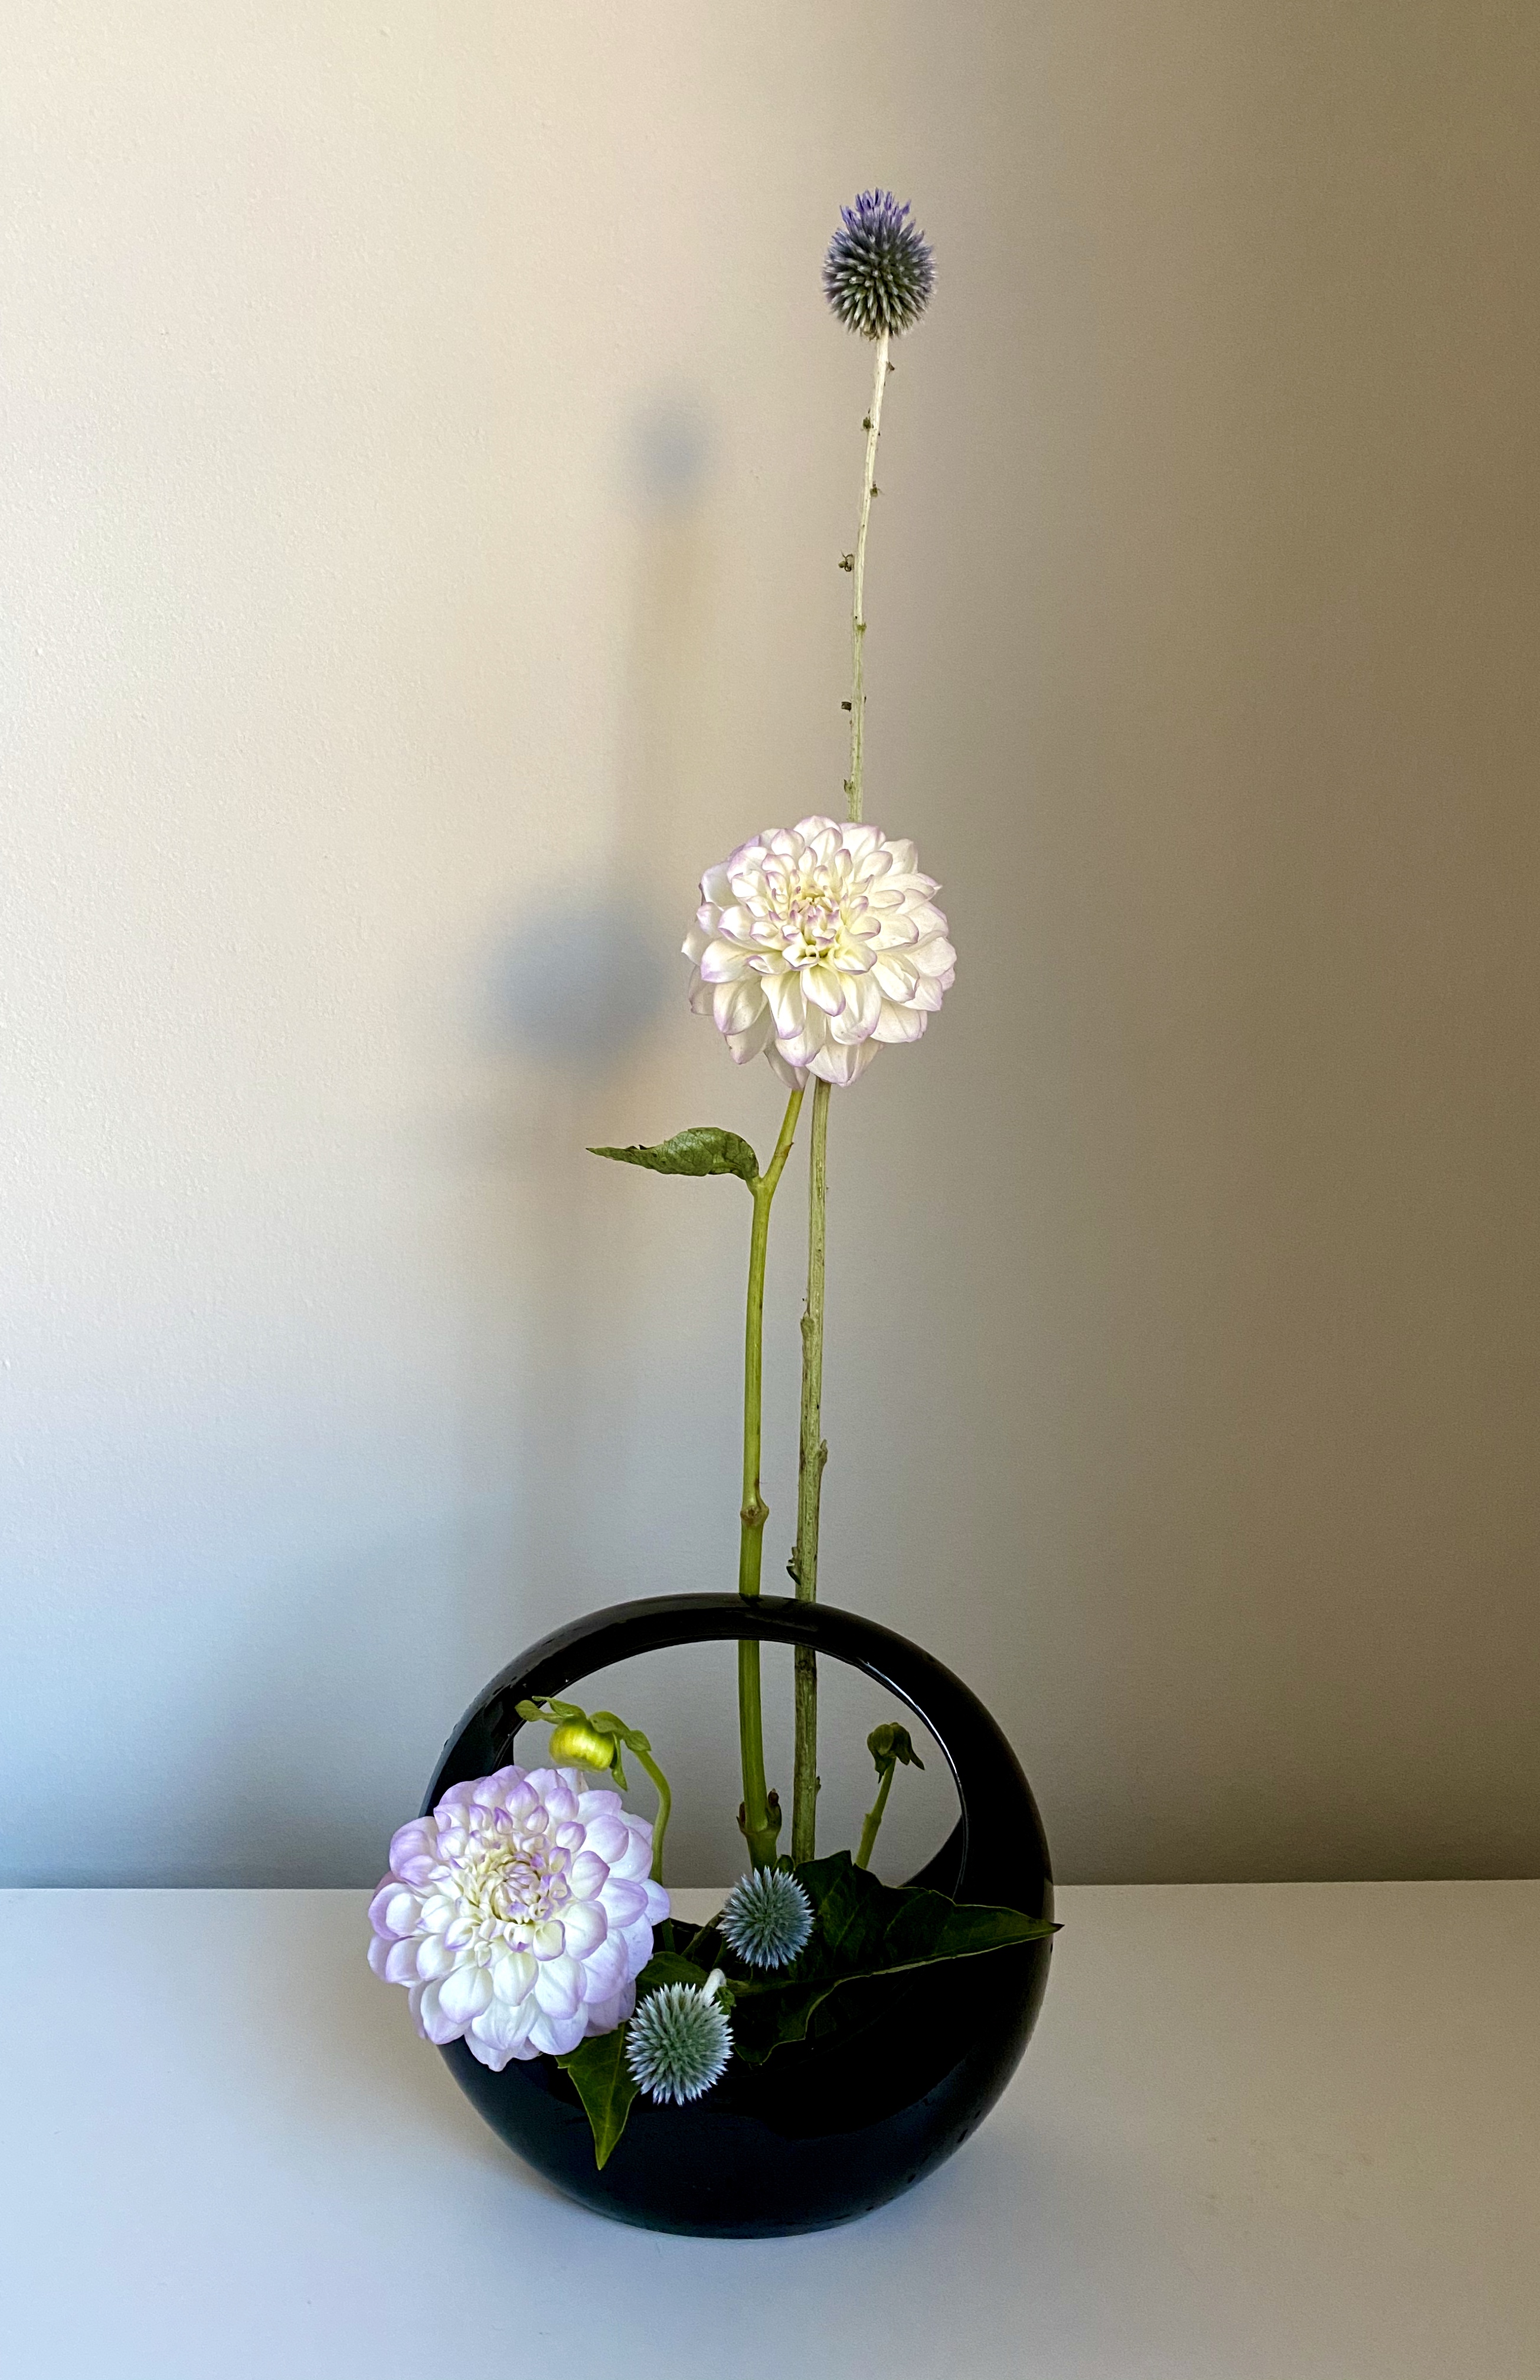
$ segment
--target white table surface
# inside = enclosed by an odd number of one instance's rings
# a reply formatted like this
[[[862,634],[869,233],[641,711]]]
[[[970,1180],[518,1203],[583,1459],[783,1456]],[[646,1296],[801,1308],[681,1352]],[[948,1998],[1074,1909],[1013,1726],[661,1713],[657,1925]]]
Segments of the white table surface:
[[[405,1997],[365,1969],[365,1894],[346,1891],[7,1891],[0,2006],[6,2151],[0,2219],[0,2369],[8,2380],[1535,2380],[1540,2364],[1540,1883],[1066,1888],[1047,2005],[1025,2064],[995,2115],[955,2159],[903,2200],[852,2228],[784,2242],[715,2243],[612,2227],[559,2199],[497,2143],[409,2026]]]

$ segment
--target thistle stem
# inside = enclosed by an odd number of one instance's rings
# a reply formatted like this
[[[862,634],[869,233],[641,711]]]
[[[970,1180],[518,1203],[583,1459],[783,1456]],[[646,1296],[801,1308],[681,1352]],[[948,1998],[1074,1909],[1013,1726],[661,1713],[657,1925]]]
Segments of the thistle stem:
[[[865,1817],[859,1846],[855,1858],[855,1865],[863,1869],[867,1867],[884,1813],[894,1773],[894,1766],[888,1766],[882,1774],[874,1805]]]
[[[853,560],[851,751],[850,774],[845,783],[849,820],[859,823],[863,815],[864,740],[864,643],[867,626],[864,605],[866,552],[872,499],[876,492],[875,473],[882,404],[889,367],[890,334],[884,331],[877,340],[873,392],[866,421],[867,440],[857,537]]]
[[[790,1568],[798,1602],[813,1603],[817,1597],[821,1479],[829,1451],[821,1436],[821,1394],[824,1326],[827,1203],[827,1135],[831,1085],[819,1078],[814,1087],[809,1174],[807,1290],[802,1326],[803,1345],[796,1544]],[[810,1646],[797,1645],[794,1656],[794,1742],[792,1855],[794,1863],[813,1858],[816,1847],[818,1684],[816,1654]]]
[[[800,1087],[791,1093],[770,1166],[750,1184],[754,1204],[746,1304],[745,1359],[743,1495],[740,1515],[739,1593],[748,1599],[760,1593],[763,1536],[769,1510],[761,1492],[762,1367],[765,1272],[771,1203],[790,1154],[804,1094]],[[781,1819],[767,1791],[763,1742],[760,1647],[757,1640],[744,1638],[738,1644],[738,1690],[743,1800],[741,1821],[754,1868],[773,1863]]]

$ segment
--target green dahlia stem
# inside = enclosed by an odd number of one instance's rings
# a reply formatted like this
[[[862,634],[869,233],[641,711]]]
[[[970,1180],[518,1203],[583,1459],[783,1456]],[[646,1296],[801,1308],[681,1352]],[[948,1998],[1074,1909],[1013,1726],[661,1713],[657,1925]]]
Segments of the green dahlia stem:
[[[863,1869],[867,1867],[882,1819],[897,1764],[888,1766],[882,1773],[875,1803],[865,1817],[859,1845],[854,1864]]]
[[[749,1599],[760,1593],[764,1530],[769,1510],[761,1492],[763,1305],[770,1207],[791,1150],[804,1094],[797,1088],[790,1096],[770,1164],[750,1185],[754,1203],[746,1305],[745,1362],[743,1492],[740,1518],[739,1594]],[[773,1863],[781,1820],[779,1806],[767,1792],[763,1742],[760,1651],[758,1641],[745,1638],[738,1644],[738,1690],[743,1800],[741,1821],[754,1868]]]
[[[658,1810],[654,1824],[652,1858],[649,1874],[654,1882],[662,1882],[664,1840],[672,1809],[672,1796],[668,1783],[661,1768],[650,1755],[633,1741],[628,1746],[653,1783],[658,1796]]]
[[[889,370],[890,335],[884,331],[876,343],[874,382],[869,410],[865,422],[867,440],[857,537],[852,563],[853,579],[851,741],[850,774],[845,783],[849,820],[856,823],[862,820],[864,764],[864,642],[867,625],[864,607],[866,552],[872,499],[876,493],[875,474],[883,396]]]
[[[817,1597],[821,1479],[829,1451],[821,1437],[821,1410],[827,1204],[827,1135],[831,1086],[821,1079],[815,1082],[812,1115],[808,1210],[808,1258],[806,1301],[802,1325],[803,1346],[796,1545],[790,1566],[798,1602],[812,1603]],[[794,1743],[792,1856],[794,1863],[813,1858],[816,1848],[818,1682],[816,1655],[810,1646],[797,1646],[794,1657]]]

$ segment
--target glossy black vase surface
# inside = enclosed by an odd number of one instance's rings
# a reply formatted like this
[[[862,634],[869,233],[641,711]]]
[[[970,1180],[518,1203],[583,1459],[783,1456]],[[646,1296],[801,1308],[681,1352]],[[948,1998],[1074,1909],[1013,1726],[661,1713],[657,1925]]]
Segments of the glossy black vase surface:
[[[1046,1987],[1051,1943],[1044,1939],[950,1964],[841,1986],[837,2026],[753,2068],[735,2060],[710,2093],[682,2108],[638,2098],[608,2164],[597,2169],[591,2131],[571,2080],[548,2058],[514,2062],[494,2074],[459,2041],[443,2051],[467,2096],[503,2140],[565,2194],[611,2217],[656,2229],[719,2237],[767,2237],[826,2228],[867,2212],[908,2188],[959,2146],[989,2111],[1022,2057]],[[1052,1916],[1049,1850],[1032,1794],[1010,1745],[986,1708],[957,1678],[904,1638],[853,1614],[783,1598],[715,1595],[658,1597],[600,1610],[548,1636],[493,1679],[452,1735],[423,1802],[426,1814],[453,1784],[489,1774],[515,1757],[518,1701],[562,1695],[585,1676],[632,1657],[691,1642],[746,1637],[810,1645],[881,1682],[922,1719],[940,1745],[955,1781],[962,1812],[951,1839],[914,1880],[971,1902],[1010,1906],[1034,1916]]]

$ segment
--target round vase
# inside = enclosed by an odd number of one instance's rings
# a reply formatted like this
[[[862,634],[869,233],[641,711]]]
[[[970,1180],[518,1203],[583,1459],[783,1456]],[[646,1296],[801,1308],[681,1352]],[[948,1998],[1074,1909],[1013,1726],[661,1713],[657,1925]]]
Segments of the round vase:
[[[912,2186],[963,2143],[995,2103],[1023,2055],[1046,1988],[1051,1945],[1047,1937],[967,1960],[843,1986],[839,2038],[776,2053],[759,2068],[734,2061],[721,2083],[684,2107],[638,2097],[606,2166],[597,2169],[590,2125],[570,2077],[545,2056],[490,2070],[459,2040],[441,2051],[477,2110],[515,2152],[565,2195],[609,2217],[658,2230],[727,2238],[772,2237],[828,2228],[867,2213]],[[623,1659],[684,1644],[748,1637],[803,1645],[864,1671],[910,1707],[939,1742],[955,1781],[961,1814],[949,1841],[912,1881],[970,1901],[1052,1917],[1052,1886],[1047,1844],[1033,1795],[1008,1742],[986,1708],[961,1681],[904,1637],[847,1611],[765,1596],[749,1602],[735,1594],[673,1596],[634,1601],[593,1613],[547,1636],[492,1679],[449,1739],[422,1805],[426,1815],[453,1784],[487,1775],[513,1759],[519,1701],[564,1695],[579,1680]]]

